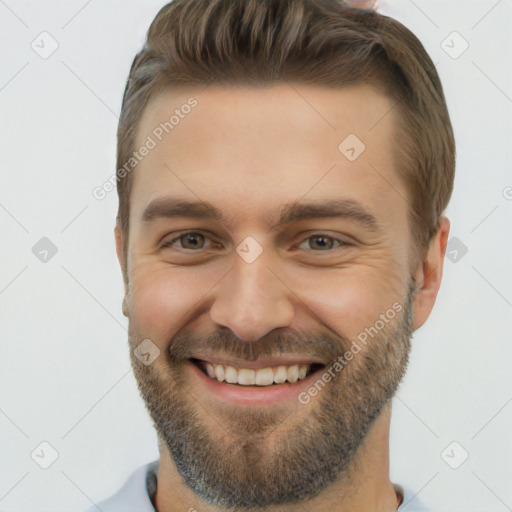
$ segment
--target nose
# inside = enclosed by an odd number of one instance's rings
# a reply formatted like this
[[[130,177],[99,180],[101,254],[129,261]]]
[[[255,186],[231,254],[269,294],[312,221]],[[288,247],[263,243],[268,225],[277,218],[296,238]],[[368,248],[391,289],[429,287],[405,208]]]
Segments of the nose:
[[[283,279],[276,270],[269,268],[266,260],[262,255],[255,261],[248,263],[237,255],[232,269],[218,285],[214,301],[210,309],[210,318],[215,324],[229,328],[236,336],[246,341],[256,341],[264,336],[274,329],[291,326],[295,316],[295,311],[292,300],[293,293],[286,285]]]

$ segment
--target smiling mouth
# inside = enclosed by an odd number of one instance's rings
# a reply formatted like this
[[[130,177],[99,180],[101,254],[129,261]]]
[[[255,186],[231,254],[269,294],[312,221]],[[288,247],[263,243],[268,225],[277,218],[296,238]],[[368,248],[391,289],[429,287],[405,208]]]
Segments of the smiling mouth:
[[[194,358],[190,360],[203,374],[216,381],[241,386],[274,386],[287,383],[292,384],[304,379],[313,373],[325,367],[325,365],[317,363],[270,366],[256,369],[248,368],[241,368],[224,364],[216,364]]]

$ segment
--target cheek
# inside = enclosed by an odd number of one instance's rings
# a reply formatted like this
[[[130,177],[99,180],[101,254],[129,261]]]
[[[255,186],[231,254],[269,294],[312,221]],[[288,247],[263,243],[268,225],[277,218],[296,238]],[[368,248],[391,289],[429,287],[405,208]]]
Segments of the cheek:
[[[131,280],[130,311],[130,321],[136,324],[138,329],[143,336],[150,339],[161,348],[165,347],[174,334],[186,323],[195,306],[211,287],[206,283],[204,278],[182,269],[156,268],[152,267],[151,270],[140,268],[132,273]]]
[[[296,283],[294,289],[307,307],[305,314],[310,316],[314,313],[318,320],[325,324],[340,336],[349,339],[354,339],[366,328],[373,325],[379,319],[381,314],[386,314],[393,306],[394,302],[400,302],[405,295],[401,274],[397,271],[393,271],[376,268],[352,268],[348,270],[331,271],[322,275],[309,276],[303,275]],[[306,284],[299,285],[300,281]]]

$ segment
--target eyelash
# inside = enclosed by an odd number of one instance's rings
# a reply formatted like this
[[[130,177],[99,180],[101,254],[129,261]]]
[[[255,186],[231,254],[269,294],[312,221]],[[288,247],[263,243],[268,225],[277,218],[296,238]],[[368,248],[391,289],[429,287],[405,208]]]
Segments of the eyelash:
[[[328,238],[338,243],[338,247],[334,247],[331,249],[320,250],[316,251],[311,249],[307,252],[331,252],[335,249],[345,246],[349,246],[350,244],[340,239],[324,233],[315,233],[303,239],[300,245],[304,242],[312,239],[316,237]],[[184,235],[191,234],[197,235],[198,234],[210,239],[211,241],[211,237],[199,231],[186,231],[181,233],[171,240],[163,243],[161,247],[162,249],[172,247],[176,241],[179,241]],[[196,250],[192,249],[188,249],[182,248],[182,250],[190,253],[195,252],[199,252],[205,248],[201,248]]]

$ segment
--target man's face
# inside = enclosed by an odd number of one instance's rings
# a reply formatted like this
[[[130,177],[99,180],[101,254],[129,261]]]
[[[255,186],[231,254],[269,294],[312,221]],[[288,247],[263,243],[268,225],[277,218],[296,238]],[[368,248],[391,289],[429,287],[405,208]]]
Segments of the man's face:
[[[368,86],[334,89],[284,84],[265,89],[213,87],[162,93],[149,104],[139,126],[136,149],[151,137],[157,144],[133,171],[127,267],[129,286],[125,304],[129,325],[132,364],[138,384],[159,435],[186,483],[203,499],[219,506],[265,505],[312,497],[344,474],[381,409],[392,396],[405,371],[410,345],[414,299],[407,194],[395,171],[393,132],[396,120],[389,100]],[[149,366],[141,363],[132,350],[148,338],[161,352]],[[177,108],[184,116],[160,142],[154,134],[159,125],[167,121]],[[212,371],[232,381],[222,383],[207,375],[206,362],[223,364]],[[196,205],[172,211],[181,202],[208,203],[219,215]],[[301,376],[296,383],[269,384],[273,376],[296,380],[296,363]],[[194,109],[181,109],[192,95],[198,101]],[[331,380],[318,385],[330,368]],[[254,376],[260,385],[247,385]],[[352,350],[353,358],[343,355]]]

